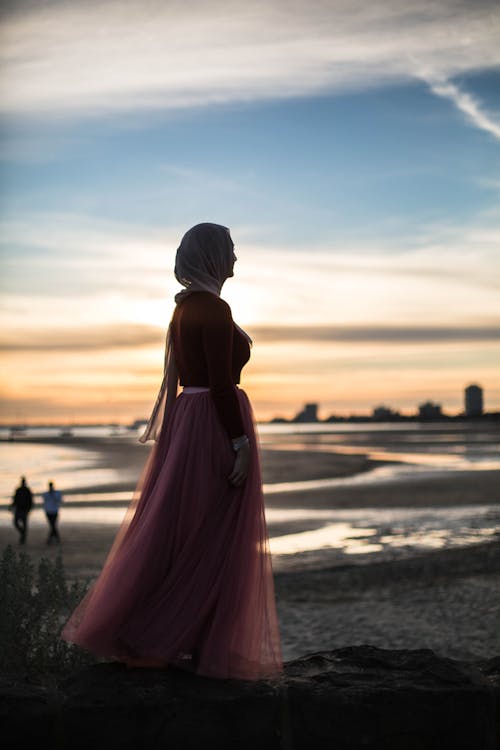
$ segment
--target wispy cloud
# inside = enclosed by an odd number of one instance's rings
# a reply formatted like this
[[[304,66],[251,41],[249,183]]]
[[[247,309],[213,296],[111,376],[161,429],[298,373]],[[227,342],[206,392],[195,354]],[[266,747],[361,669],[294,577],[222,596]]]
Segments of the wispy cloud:
[[[476,101],[447,82],[458,74],[500,65],[499,25],[500,11],[497,2],[465,3],[459,0],[415,3],[411,0],[388,0],[354,5],[350,0],[265,0],[228,2],[196,0],[184,4],[167,0],[75,2],[61,1],[40,4],[16,3],[5,13],[2,48],[3,76],[1,106],[4,113],[34,113],[55,116],[74,114],[104,114],[128,110],[175,109],[209,104],[286,97],[357,88],[419,77],[422,64],[444,82],[435,92],[451,98],[475,123],[497,135],[497,125],[482,113]]]
[[[42,213],[33,212],[20,218],[0,222],[0,252],[2,256],[2,277],[0,284],[4,296],[51,298],[56,291],[58,300],[85,297],[89,300],[100,295],[120,295],[129,299],[132,308],[137,297],[161,297],[166,293],[164,280],[173,262],[181,231],[174,227],[167,230],[121,222],[115,222],[82,215],[52,212]]]
[[[468,93],[452,82],[447,80],[437,80],[430,76],[427,81],[433,93],[441,97],[448,99],[456,106],[458,110],[465,114],[468,121],[476,127],[492,134],[496,139],[500,140],[500,122],[496,121],[493,116],[486,112],[477,98]]]
[[[201,190],[208,192],[215,190],[229,194],[240,193],[250,197],[259,194],[254,190],[249,189],[245,179],[245,175],[239,175],[237,179],[231,177],[214,174],[213,171],[203,170],[170,163],[161,163],[158,167],[160,171],[168,174],[180,179],[189,189],[198,191]]]
[[[500,178],[495,178],[480,177],[475,181],[481,187],[495,191],[500,191]]]

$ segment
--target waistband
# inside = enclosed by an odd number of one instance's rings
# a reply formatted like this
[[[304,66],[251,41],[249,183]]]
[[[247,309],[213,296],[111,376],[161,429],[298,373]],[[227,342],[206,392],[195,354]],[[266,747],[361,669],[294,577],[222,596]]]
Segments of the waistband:
[[[183,386],[182,394],[183,393],[196,393],[209,391],[210,389],[209,387],[201,386]]]

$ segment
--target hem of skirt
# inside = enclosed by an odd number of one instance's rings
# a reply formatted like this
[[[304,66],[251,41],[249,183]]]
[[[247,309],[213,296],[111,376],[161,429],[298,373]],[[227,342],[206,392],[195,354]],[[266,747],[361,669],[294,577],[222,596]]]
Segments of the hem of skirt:
[[[132,649],[124,644],[120,647],[100,648],[93,645],[67,637],[61,639],[84,649],[98,658],[103,658],[112,662],[117,662],[130,668],[167,669],[173,667],[200,676],[216,679],[256,681],[279,680],[285,673],[282,665],[278,667],[274,664],[265,666],[260,665],[254,670],[237,669],[221,670],[216,667],[211,667],[194,661],[191,654],[182,653],[167,660],[156,654],[132,654]]]

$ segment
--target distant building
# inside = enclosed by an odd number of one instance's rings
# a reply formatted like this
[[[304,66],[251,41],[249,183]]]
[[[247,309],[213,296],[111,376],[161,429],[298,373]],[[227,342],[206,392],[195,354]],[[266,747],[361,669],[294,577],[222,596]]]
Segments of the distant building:
[[[466,417],[477,417],[483,415],[483,389],[479,386],[475,384],[471,384],[464,389],[465,413]]]
[[[426,420],[436,419],[442,417],[441,404],[436,404],[430,401],[420,404],[418,408],[419,410],[419,419]]]
[[[374,407],[372,411],[372,419],[378,421],[389,420],[394,419],[400,417],[399,412],[395,411],[390,408],[383,405],[379,405],[381,406]]]
[[[318,404],[316,403],[309,403],[304,405],[304,409],[296,415],[292,422],[319,422],[317,414]]]

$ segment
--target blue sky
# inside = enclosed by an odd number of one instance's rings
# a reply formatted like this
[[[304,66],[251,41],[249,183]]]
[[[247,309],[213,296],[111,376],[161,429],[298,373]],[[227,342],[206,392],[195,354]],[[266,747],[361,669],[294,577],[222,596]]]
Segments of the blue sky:
[[[495,4],[422,3],[418,12],[408,3],[364,4],[354,13],[348,2],[284,3],[277,1],[252,5],[216,3],[133,3],[129,2],[17,4],[5,20],[1,158],[2,182],[2,316],[5,371],[2,418],[63,418],[67,415],[132,419],[147,410],[157,383],[164,329],[177,286],[170,270],[181,233],[199,221],[216,221],[231,227],[238,257],[235,277],[222,291],[239,323],[260,334],[245,384],[261,416],[297,411],[304,392],[314,388],[326,412],[366,411],[383,398],[405,411],[431,395],[455,412],[461,405],[461,390],[471,379],[483,382],[488,408],[500,408],[498,291],[500,286],[500,53],[497,47],[500,13]],[[292,340],[286,327],[310,326],[310,341]],[[40,381],[40,351],[59,362],[55,370],[45,363]],[[331,331],[330,344],[312,330],[320,325]],[[75,377],[84,389],[78,403],[73,399]],[[381,373],[389,389],[374,385],[374,373]],[[112,382],[125,367],[130,377]],[[437,345],[432,335],[437,327],[443,332]],[[14,387],[12,373],[24,373]]]
[[[211,106],[164,116],[155,113],[150,120],[127,113],[101,122],[23,123],[7,123],[6,145],[13,130],[19,152],[25,139],[27,151],[38,152],[30,160],[14,159],[4,167],[4,182],[8,188],[4,206],[5,215],[15,216],[38,212],[82,213],[117,221],[128,220],[160,226],[175,224],[190,226],[201,215],[221,215],[220,220],[233,226],[252,223],[256,240],[287,242],[290,246],[363,234],[411,240],[410,232],[435,221],[463,223],[497,204],[500,167],[498,139],[474,126],[448,101],[434,96],[424,84],[411,83],[361,92],[298,98],[287,101]],[[475,76],[474,83],[490,106],[495,104],[495,91],[500,91],[500,73]]]

